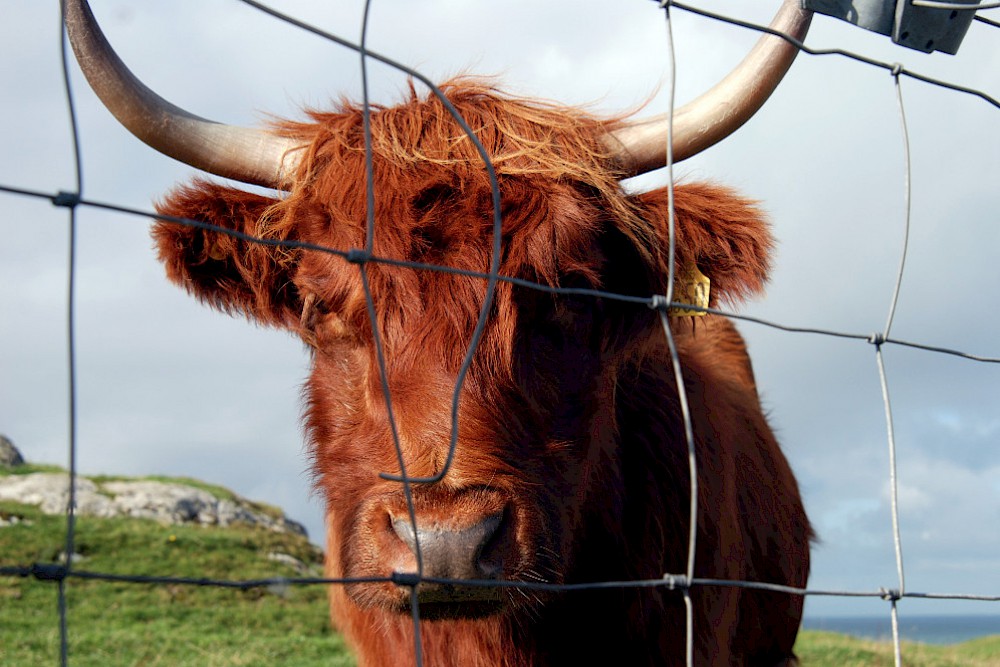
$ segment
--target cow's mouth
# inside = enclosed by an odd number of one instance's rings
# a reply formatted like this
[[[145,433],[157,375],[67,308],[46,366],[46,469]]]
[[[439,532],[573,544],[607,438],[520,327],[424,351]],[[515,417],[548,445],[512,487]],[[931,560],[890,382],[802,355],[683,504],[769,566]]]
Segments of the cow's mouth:
[[[453,618],[478,618],[495,614],[502,610],[504,597],[499,587],[484,585],[470,585],[458,583],[446,583],[435,581],[423,581],[416,586],[416,600],[419,605],[420,618],[429,620]],[[395,609],[398,613],[411,614],[412,595],[406,595]]]
[[[422,620],[473,619],[482,618],[499,614],[503,609],[502,601],[498,598],[494,600],[481,600],[446,602],[419,602],[419,615]],[[407,604],[403,613],[411,614],[411,608]]]

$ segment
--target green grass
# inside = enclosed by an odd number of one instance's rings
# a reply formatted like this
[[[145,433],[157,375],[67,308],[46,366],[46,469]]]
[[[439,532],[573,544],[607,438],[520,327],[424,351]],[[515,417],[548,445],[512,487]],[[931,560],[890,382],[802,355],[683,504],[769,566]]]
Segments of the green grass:
[[[835,633],[816,631],[802,631],[795,647],[803,667],[892,667],[894,663],[893,648],[891,642],[878,642],[853,638]],[[904,667],[1000,667],[1000,635],[977,639],[956,645],[938,646],[904,641],[901,648]]]
[[[330,629],[325,590],[322,586],[284,587],[278,590],[254,589],[246,591],[174,584],[162,585],[112,583],[71,578],[66,580],[70,665],[77,666],[109,667],[149,665],[229,667],[264,664],[345,666],[354,664],[340,637]],[[268,552],[287,553],[309,565],[311,576],[321,576],[320,551],[302,537],[246,527],[165,526],[151,520],[78,518],[75,551],[83,557],[73,567],[83,571],[203,578],[246,579],[300,576],[292,567],[267,559]],[[7,667],[33,667],[59,664],[57,585],[32,578],[0,577],[0,665]],[[0,566],[57,562],[64,549],[65,519],[44,515],[32,507],[0,501],[0,516],[17,515],[23,523],[0,529]]]
[[[41,464],[26,463],[15,467],[9,467],[5,465],[0,465],[0,476],[13,475],[22,475],[40,472],[65,472],[65,469],[57,465],[51,464]]]
[[[330,629],[324,586],[300,586],[242,591],[212,587],[112,583],[71,578],[66,581],[70,664],[76,667],[168,666],[173,667],[228,667],[264,665],[344,667],[355,664],[339,636]],[[301,575],[289,566],[266,559],[269,552],[290,554],[310,567],[309,575],[320,576],[321,553],[303,537],[247,527],[164,526],[154,521],[79,517],[75,551],[83,557],[73,567],[83,571],[199,578],[248,579]],[[0,579],[0,664],[4,667],[35,667],[60,664],[56,583],[3,575]],[[0,516],[17,515],[23,523],[0,529],[0,567],[57,562],[64,549],[65,519],[44,515],[34,507],[0,501]],[[893,655],[890,643],[859,640],[828,632],[803,631],[796,648],[804,667],[893,666]],[[948,647],[904,643],[903,656],[906,667],[1000,667],[1000,635]]]

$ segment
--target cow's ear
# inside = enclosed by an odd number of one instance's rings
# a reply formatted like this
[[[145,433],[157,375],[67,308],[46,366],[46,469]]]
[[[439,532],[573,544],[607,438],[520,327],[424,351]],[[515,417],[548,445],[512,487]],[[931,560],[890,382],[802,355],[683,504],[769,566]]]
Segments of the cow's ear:
[[[298,253],[286,248],[256,243],[218,232],[172,222],[160,221],[154,225],[152,233],[160,260],[164,263],[169,278],[205,302],[225,312],[239,312],[263,324],[291,328],[297,326],[301,310],[298,294],[292,281]],[[176,188],[155,207],[161,215],[189,219],[259,238],[275,236],[266,228],[267,212],[276,202],[271,198],[197,179],[189,185]]]
[[[755,202],[745,199],[725,188],[709,184],[678,184],[674,190],[676,271],[675,294],[685,280],[690,280],[691,269],[695,267],[710,280],[709,306],[714,307],[720,303],[733,304],[761,291],[767,279],[773,242],[767,221]],[[650,240],[657,246],[646,261],[653,294],[665,294],[667,286],[667,262],[669,206],[667,188],[661,188],[636,196],[634,200],[651,236]]]

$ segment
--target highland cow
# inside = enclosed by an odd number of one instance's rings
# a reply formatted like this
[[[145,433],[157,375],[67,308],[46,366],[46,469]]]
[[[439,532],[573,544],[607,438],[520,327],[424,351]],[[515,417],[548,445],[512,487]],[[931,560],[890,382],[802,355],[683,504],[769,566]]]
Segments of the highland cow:
[[[136,81],[109,49],[85,4],[68,2],[67,23],[82,66],[104,102],[135,134],[163,152],[210,172],[286,191],[278,198],[200,179],[172,191],[156,206],[161,214],[210,224],[220,231],[160,220],[152,232],[169,278],[211,306],[296,333],[310,348],[313,369],[306,385],[306,424],[317,485],[327,505],[327,576],[349,582],[330,586],[332,617],[365,666],[409,664],[414,656],[413,602],[417,602],[424,664],[448,666],[653,665],[683,664],[686,626],[683,594],[666,585],[564,590],[529,585],[652,580],[687,569],[691,487],[684,419],[660,311],[595,292],[648,298],[668,293],[670,275],[682,296],[694,275],[711,281],[705,305],[733,304],[763,289],[773,240],[758,205],[717,184],[678,184],[674,190],[674,269],[671,273],[668,189],[628,195],[619,180],[663,164],[663,123],[594,116],[584,111],[503,94],[482,79],[456,78],[425,97],[412,91],[400,105],[370,109],[372,199],[368,200],[364,109],[351,103],[264,131],[219,126],[172,107]],[[694,308],[668,312],[690,410],[698,474],[695,577],[806,586],[811,531],[794,478],[763,414],[745,344],[729,319]],[[723,585],[690,587],[696,664],[794,665],[793,646],[802,613],[802,596]],[[743,72],[758,87],[773,89],[795,52],[774,39],[762,41],[768,73]],[[680,159],[736,128],[728,121],[714,138],[674,129],[674,151]],[[790,4],[776,18],[778,27],[802,34],[809,19]],[[458,116],[473,130],[479,146],[455,123]],[[496,171],[495,181],[484,166],[483,150]]]

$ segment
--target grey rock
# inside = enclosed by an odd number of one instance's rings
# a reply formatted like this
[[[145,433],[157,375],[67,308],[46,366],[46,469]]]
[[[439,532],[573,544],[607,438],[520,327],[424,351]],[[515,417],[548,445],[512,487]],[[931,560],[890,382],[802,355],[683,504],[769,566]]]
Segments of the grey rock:
[[[38,506],[45,514],[61,514],[66,513],[69,499],[69,476],[64,473],[33,473],[31,474],[0,477],[0,500],[8,500]],[[85,478],[77,478],[75,488],[75,501],[78,513],[97,516],[112,516],[110,499],[100,494],[95,483]]]
[[[308,574],[310,570],[309,566],[300,560],[289,554],[274,552],[269,552],[266,556],[268,560],[286,565],[290,567],[300,574]]]
[[[146,480],[110,481],[99,484],[85,477],[76,477],[75,498],[77,514],[109,518],[122,517],[155,520],[165,524],[193,524],[227,526],[238,523],[264,528],[276,532],[290,532],[306,536],[306,531],[302,525],[278,513],[269,512],[238,496],[233,499],[220,499],[206,490],[183,484]],[[0,477],[0,500],[9,500],[37,506],[46,514],[61,514],[67,512],[69,479],[66,473],[33,473]]]
[[[10,514],[0,513],[0,527],[4,527],[22,524],[28,526],[33,525],[33,522],[29,521],[18,515],[14,514]]]
[[[21,453],[9,438],[0,433],[0,466],[13,467],[23,465],[25,461]]]
[[[206,491],[185,485],[146,480],[108,482],[102,485],[102,489],[113,496],[112,504],[118,516],[152,519],[169,524],[192,523],[211,523],[205,519],[213,515],[213,509],[219,502],[214,496]]]

